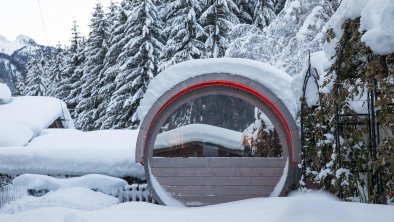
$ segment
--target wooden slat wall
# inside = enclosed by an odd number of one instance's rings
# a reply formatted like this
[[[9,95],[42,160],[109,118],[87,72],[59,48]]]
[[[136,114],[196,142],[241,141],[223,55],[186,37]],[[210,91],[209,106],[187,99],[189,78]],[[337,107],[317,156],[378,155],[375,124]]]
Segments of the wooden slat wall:
[[[214,204],[251,198],[256,197],[265,197],[270,195],[282,175],[286,160],[283,158],[151,158],[150,163],[152,173],[157,179],[160,184],[175,198],[188,206],[197,206]]]
[[[247,168],[273,168],[284,167],[286,160],[285,158],[266,158],[232,157],[222,157],[214,158],[216,157],[194,158],[173,158],[153,157],[150,161],[150,167],[178,167],[182,168],[187,167],[212,168],[227,168],[231,167],[240,168],[240,167]]]
[[[172,177],[176,176],[179,177],[227,177],[231,176],[244,177],[270,177],[274,176],[281,175],[283,171],[283,168],[244,168],[246,167],[239,168],[235,168],[231,167],[227,168],[197,168],[185,167],[180,170],[175,169],[170,167],[157,167],[152,169],[152,173],[155,175],[160,175]]]

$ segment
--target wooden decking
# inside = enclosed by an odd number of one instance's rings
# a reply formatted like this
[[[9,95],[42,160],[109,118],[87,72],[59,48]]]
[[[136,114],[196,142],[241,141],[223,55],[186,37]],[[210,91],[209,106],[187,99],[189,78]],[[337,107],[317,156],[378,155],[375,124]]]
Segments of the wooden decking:
[[[278,183],[286,164],[286,159],[282,158],[250,158],[246,157],[232,158],[163,158],[155,157],[150,160],[151,171],[153,175],[170,195],[187,206],[201,206],[239,200],[257,197],[268,197]]]

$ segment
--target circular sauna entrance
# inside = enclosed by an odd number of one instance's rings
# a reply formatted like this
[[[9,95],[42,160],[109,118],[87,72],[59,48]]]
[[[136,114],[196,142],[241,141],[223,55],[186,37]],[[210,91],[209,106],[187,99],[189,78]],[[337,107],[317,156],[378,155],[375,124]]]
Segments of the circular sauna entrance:
[[[224,73],[206,73],[178,83],[170,90],[164,93],[150,109],[141,124],[137,145],[136,159],[143,159],[147,179],[156,200],[162,204],[169,205],[201,206],[258,197],[280,196],[284,194],[288,186],[298,181],[296,165],[299,153],[298,136],[298,130],[292,116],[279,98],[264,86],[243,76]]]

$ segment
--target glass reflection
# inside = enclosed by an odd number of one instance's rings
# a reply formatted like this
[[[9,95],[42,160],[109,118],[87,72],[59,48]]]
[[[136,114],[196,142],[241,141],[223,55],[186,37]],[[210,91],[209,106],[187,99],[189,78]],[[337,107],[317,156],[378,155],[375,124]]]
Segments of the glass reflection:
[[[180,107],[173,113],[169,117],[162,126],[159,133],[156,138],[154,148],[154,156],[159,157],[282,157],[282,149],[279,138],[274,126],[267,116],[259,109],[247,102],[235,97],[224,95],[210,95],[197,98],[187,102]]]

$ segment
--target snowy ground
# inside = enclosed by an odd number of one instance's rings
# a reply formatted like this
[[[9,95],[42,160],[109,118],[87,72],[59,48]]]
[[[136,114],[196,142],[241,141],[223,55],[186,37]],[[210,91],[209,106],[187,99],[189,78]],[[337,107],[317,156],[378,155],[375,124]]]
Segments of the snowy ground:
[[[0,221],[14,222],[18,221],[41,222],[86,222],[133,221],[190,222],[215,221],[238,222],[247,220],[251,222],[255,221],[286,222],[290,220],[294,222],[317,221],[321,222],[348,221],[368,222],[373,221],[386,222],[393,221],[394,215],[394,206],[363,204],[340,202],[325,194],[305,194],[282,198],[259,198],[211,206],[194,208],[169,207],[137,202],[123,203],[114,205],[115,199],[105,197],[101,194],[79,188],[70,188],[68,189],[48,194],[40,198],[26,198],[6,207],[8,213],[0,214]],[[18,212],[13,215],[9,212]]]

